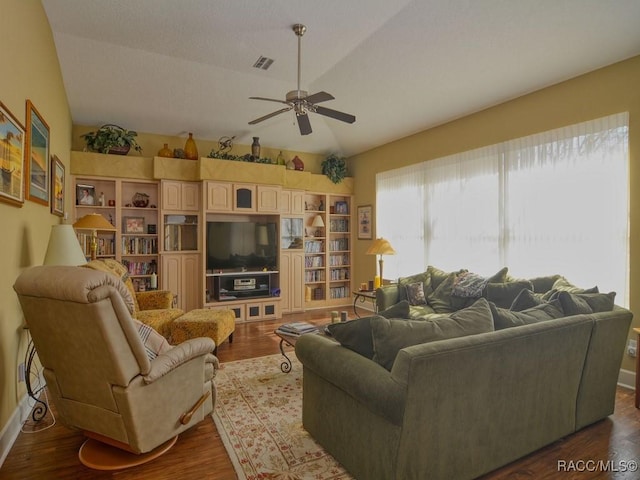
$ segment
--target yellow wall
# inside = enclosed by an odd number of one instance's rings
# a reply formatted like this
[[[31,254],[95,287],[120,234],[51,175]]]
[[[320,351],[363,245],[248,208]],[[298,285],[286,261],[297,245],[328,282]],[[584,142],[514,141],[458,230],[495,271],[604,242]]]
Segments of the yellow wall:
[[[631,260],[630,279],[630,307],[632,311],[640,312],[640,301],[633,293],[640,285],[640,264],[635,263],[640,256],[640,168],[636,164],[640,159],[640,56],[633,58],[530,94],[446,124],[385,145],[349,159],[350,172],[354,177],[355,205],[371,204],[375,206],[375,175],[379,172],[485,146],[624,111],[629,111],[630,135],[630,177],[631,231],[630,256]],[[366,281],[375,275],[375,262],[373,258],[364,254],[371,242],[359,240],[355,246],[355,284]],[[625,355],[622,367],[629,370],[635,370],[633,359]],[[640,313],[634,321],[633,326],[640,326]]]
[[[68,171],[71,140],[71,119],[52,34],[44,11],[39,0],[2,0],[0,43],[2,47],[2,67],[0,71],[0,100],[24,126],[26,98],[31,100],[50,127],[50,151],[62,160]],[[0,358],[0,431],[7,423],[25,392],[24,384],[17,381],[17,366],[23,359],[26,342],[26,336],[22,328],[23,321],[22,313],[12,286],[17,277],[25,267],[42,263],[48,240],[51,225],[59,223],[59,218],[50,214],[49,208],[26,200],[22,209],[0,202],[0,218],[2,222],[2,234],[0,240]],[[65,198],[65,208],[70,209],[70,197]]]

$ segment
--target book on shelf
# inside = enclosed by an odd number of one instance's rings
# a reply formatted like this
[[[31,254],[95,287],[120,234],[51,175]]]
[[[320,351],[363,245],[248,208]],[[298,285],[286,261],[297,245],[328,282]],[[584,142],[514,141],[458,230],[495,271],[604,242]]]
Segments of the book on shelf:
[[[281,325],[277,329],[280,333],[297,336],[308,333],[314,333],[317,331],[317,327],[307,322],[294,322]]]

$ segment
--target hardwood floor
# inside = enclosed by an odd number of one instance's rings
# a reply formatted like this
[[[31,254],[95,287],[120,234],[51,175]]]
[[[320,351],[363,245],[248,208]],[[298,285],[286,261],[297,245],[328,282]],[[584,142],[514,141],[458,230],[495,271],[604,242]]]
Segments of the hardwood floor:
[[[20,433],[0,470],[0,480],[27,479],[71,479],[86,480],[114,478],[123,479],[201,479],[236,480],[235,472],[212,420],[207,419],[181,435],[176,444],[168,453],[145,465],[115,472],[101,472],[83,467],[76,456],[84,438],[81,433],[68,429],[59,423],[49,429],[32,434]],[[616,411],[612,416],[502,468],[483,476],[481,480],[528,479],[635,479],[640,477],[639,472],[623,472],[613,473],[591,468],[589,461],[614,461],[612,467],[620,467],[623,461],[640,461],[640,410],[635,409],[633,391],[618,387],[616,398]],[[287,317],[277,321],[255,322],[237,325],[232,345],[226,342],[218,348],[218,359],[225,362],[279,353],[279,339],[272,333],[277,325],[294,320],[305,320],[317,324],[328,323],[329,311],[321,310]],[[566,470],[559,469],[563,461]],[[350,318],[353,312],[348,308]]]

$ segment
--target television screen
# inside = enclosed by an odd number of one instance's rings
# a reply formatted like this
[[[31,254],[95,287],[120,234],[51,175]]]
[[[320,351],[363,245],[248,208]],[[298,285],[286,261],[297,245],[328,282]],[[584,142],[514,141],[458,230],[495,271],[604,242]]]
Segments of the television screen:
[[[206,246],[207,270],[261,270],[265,267],[270,270],[276,269],[277,262],[278,236],[276,222],[238,222],[211,221],[207,223],[206,238]]]

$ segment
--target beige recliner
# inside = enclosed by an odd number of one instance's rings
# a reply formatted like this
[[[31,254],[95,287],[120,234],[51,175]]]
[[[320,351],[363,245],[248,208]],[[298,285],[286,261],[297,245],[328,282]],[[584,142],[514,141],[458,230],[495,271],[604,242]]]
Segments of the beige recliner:
[[[198,423],[213,411],[217,394],[213,380],[218,364],[217,358],[211,354],[215,347],[211,338],[194,338],[173,347],[167,345],[155,352],[151,342],[143,341],[136,322],[131,317],[132,297],[120,280],[108,273],[79,267],[55,266],[38,266],[26,269],[15,282],[14,288],[18,295],[30,333],[42,365],[49,393],[60,418],[67,426],[83,430],[93,444],[84,444],[79,457],[85,465],[95,468],[114,469],[94,462],[90,452],[108,444],[120,448],[115,450],[118,456],[125,450],[134,454],[129,465],[143,463],[146,455],[153,457],[156,451],[166,451],[174,442],[178,434]],[[145,326],[154,336],[160,335]]]

